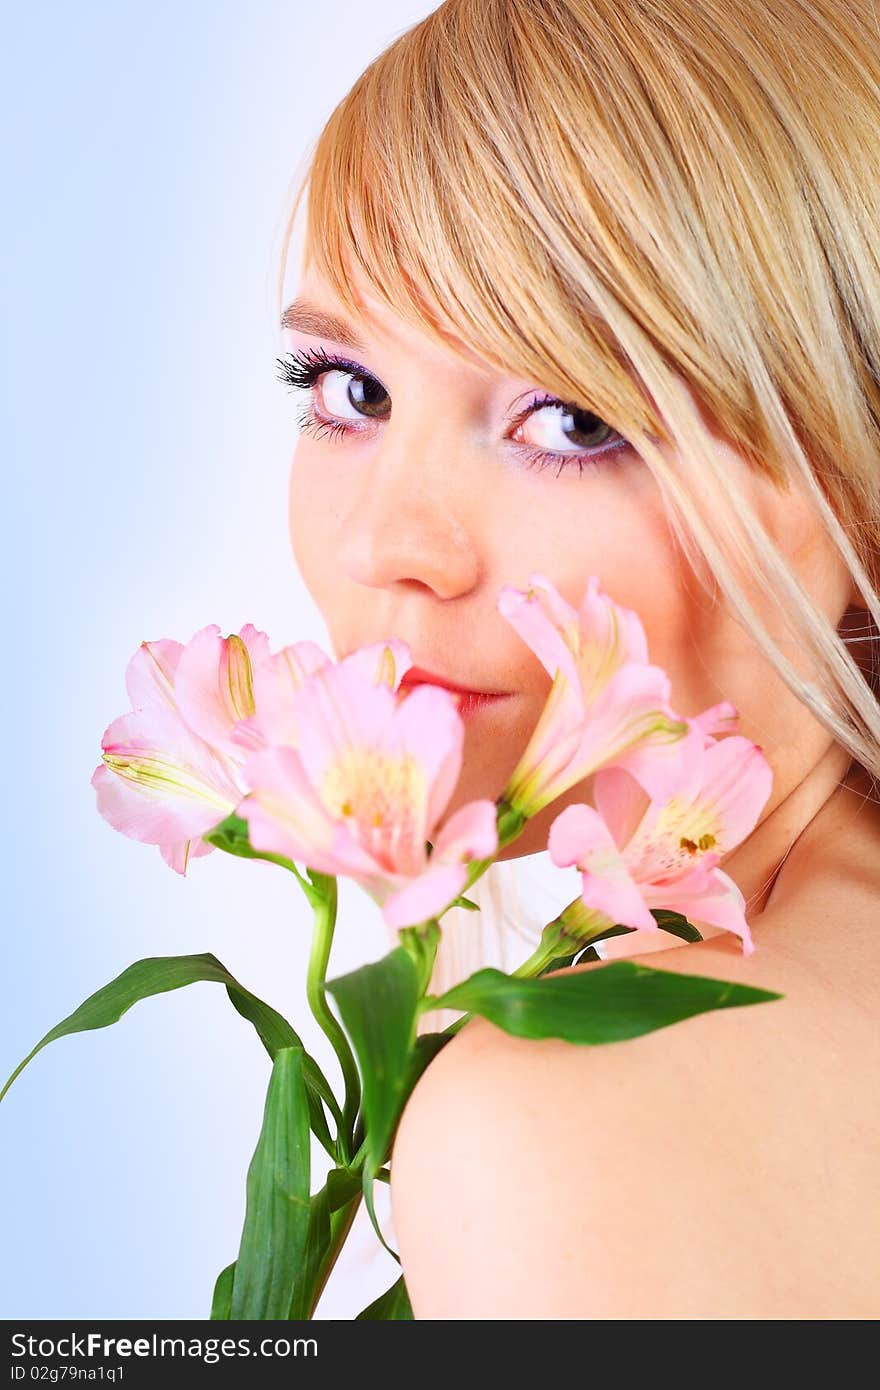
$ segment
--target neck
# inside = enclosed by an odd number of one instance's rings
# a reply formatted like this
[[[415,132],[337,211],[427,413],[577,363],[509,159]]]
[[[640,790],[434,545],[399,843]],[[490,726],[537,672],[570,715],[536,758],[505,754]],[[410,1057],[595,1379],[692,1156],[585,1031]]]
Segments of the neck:
[[[853,766],[851,755],[835,743],[831,743],[824,754],[800,782],[759,823],[749,837],[723,860],[720,867],[737,883],[746,901],[746,916],[750,924],[767,909],[777,892],[784,875],[790,876],[798,859],[798,846],[805,831],[816,819],[845,781]]]

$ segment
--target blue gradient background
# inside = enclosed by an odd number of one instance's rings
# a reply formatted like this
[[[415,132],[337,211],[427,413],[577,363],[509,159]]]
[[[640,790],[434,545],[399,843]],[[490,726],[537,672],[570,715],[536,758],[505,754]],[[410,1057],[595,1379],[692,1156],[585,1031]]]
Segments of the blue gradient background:
[[[380,6],[155,1],[150,6],[32,4],[6,10],[0,72],[4,179],[2,220],[4,537],[2,701],[8,753],[4,871],[4,995],[0,1047],[3,1080],[43,1034],[130,963],[145,956],[213,951],[244,984],[289,1016],[334,1079],[335,1059],[308,1015],[304,990],[308,916],[295,884],[281,869],[216,854],[194,861],[183,879],[152,848],[122,837],[97,815],[91,782],[105,725],[128,708],[124,669],[142,638],[187,639],[208,621],[230,633],[251,620],[278,646],[300,637],[328,639],[294,566],[287,535],[287,475],[295,434],[293,400],[275,380],[277,266],[292,187],[325,118],[374,54],[435,6],[392,0]],[[215,1275],[236,1256],[244,1212],[246,1170],[258,1136],[270,1066],[261,1044],[218,986],[203,983],[140,1002],[114,1026],[51,1043],[21,1074],[0,1106],[4,1246],[0,1316],[7,1318],[207,1318]],[[343,884],[340,932],[330,976],[385,953],[386,936],[370,901]],[[396,1278],[396,1264],[368,1239],[379,1255],[343,1274],[318,1311],[349,1318]]]

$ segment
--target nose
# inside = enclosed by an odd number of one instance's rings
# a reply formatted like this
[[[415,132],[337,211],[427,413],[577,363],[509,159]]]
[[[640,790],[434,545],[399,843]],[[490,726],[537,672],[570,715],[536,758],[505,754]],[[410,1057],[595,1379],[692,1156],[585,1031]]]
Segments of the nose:
[[[351,580],[368,587],[385,588],[395,585],[422,585],[444,600],[468,594],[479,583],[481,564],[469,504],[476,491],[468,481],[461,440],[447,430],[425,441],[425,412],[410,428],[388,423],[374,452],[358,472],[358,481],[337,540],[340,564]]]

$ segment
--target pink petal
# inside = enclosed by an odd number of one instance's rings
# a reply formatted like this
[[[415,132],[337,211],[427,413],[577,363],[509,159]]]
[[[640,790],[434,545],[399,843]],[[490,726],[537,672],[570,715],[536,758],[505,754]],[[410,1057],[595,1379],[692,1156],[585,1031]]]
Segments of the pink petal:
[[[325,652],[314,642],[302,641],[289,645],[253,666],[254,714],[235,723],[230,730],[230,740],[242,750],[252,750],[275,743],[296,747],[299,741],[298,722],[296,718],[294,696],[315,672],[325,669],[332,664]]]
[[[582,872],[581,898],[585,905],[601,913],[617,924],[648,930],[657,930],[656,923],[601,817],[594,809],[583,804],[566,807],[551,825],[548,840],[550,859],[559,867],[577,866]]]
[[[614,655],[614,667],[619,667],[629,662],[643,664],[648,662],[647,640],[641,620],[635,611],[616,602],[600,590],[598,576],[591,576],[578,613],[583,644]]]
[[[740,735],[733,735],[711,745],[705,749],[703,781],[698,800],[710,803],[723,829],[722,852],[726,853],[745,839],[755,827],[772,790],[773,773],[760,747]]]
[[[467,880],[467,871],[463,865],[440,864],[429,866],[425,872],[386,898],[383,907],[383,919],[388,926],[394,929],[420,924],[430,918],[439,916],[461,892]]]
[[[237,813],[248,822],[249,841],[254,848],[298,860],[321,872],[332,874],[340,872],[339,861],[333,851],[338,822],[330,816],[313,789],[297,752],[284,746],[272,746],[252,754],[243,765],[242,776],[251,790],[237,808]],[[371,870],[376,867],[370,859],[367,866]]]
[[[180,842],[172,846],[164,845],[160,846],[160,853],[167,864],[178,873],[185,877],[189,862],[196,857],[201,857],[214,851],[215,847],[205,841],[200,837]]]
[[[177,707],[174,686],[175,673],[183,645],[172,639],[160,639],[153,641],[143,641],[129,662],[125,674],[126,689],[133,709],[137,710],[158,704],[173,708]]]
[[[617,872],[604,874],[583,873],[581,899],[585,906],[601,913],[616,924],[649,931],[658,930],[656,921],[651,914],[636,884],[624,868],[620,867]],[[624,866],[621,858],[619,866]]]
[[[464,737],[464,725],[454,696],[443,688],[427,685],[416,686],[397,708],[395,735],[400,747],[410,754],[424,769],[429,788],[426,810],[425,838],[429,838],[431,830],[445,810],[455,790],[461,771]]]
[[[317,672],[295,697],[295,715],[300,727],[299,753],[306,776],[330,815],[337,818],[345,805],[351,806],[351,831],[385,873],[419,873],[426,863],[425,843],[432,823],[445,808],[457,780],[461,762],[463,727],[452,693],[430,686],[418,687],[402,700],[384,684],[376,684],[355,667],[341,665]]]
[[[712,872],[710,885],[700,891],[688,892],[686,885],[675,885],[674,891],[666,895],[661,905],[673,911],[680,912],[698,927],[701,923],[717,926],[742,938],[744,955],[754,952],[754,945],[745,915],[745,900],[738,886],[723,870],[716,868]]]
[[[550,800],[574,783],[579,777],[568,780],[567,774],[583,742],[583,710],[578,697],[573,701],[570,682],[560,670],[555,677],[541,714],[508,784],[506,795],[516,801],[521,799],[527,802],[541,795],[544,789],[560,787],[551,793]]]
[[[494,802],[487,800],[477,800],[460,807],[448,820],[433,841],[433,851],[430,862],[462,863],[472,859],[485,859],[494,855],[498,847],[497,824],[497,810]]]
[[[640,784],[652,801],[665,802],[676,796],[687,797],[700,782],[704,737],[700,730],[688,727],[684,736],[676,736],[664,728],[650,734],[613,757],[613,764],[629,772]]]
[[[500,591],[497,601],[498,610],[535,654],[553,679],[560,669],[567,679],[570,689],[579,691],[580,686],[576,665],[571,651],[560,631],[559,627],[543,610],[538,589],[524,592],[505,585]],[[577,613],[571,608],[572,622],[577,623]]]
[[[146,843],[171,846],[209,830],[235,808],[238,797],[231,798],[223,805],[185,795],[166,794],[159,798],[102,764],[97,765],[90,783],[96,792],[98,813],[115,829],[130,838]]]
[[[357,667],[343,664],[326,666],[316,672],[294,696],[294,718],[299,732],[297,745],[309,780],[316,788],[321,786],[329,768],[339,763],[352,750],[386,746],[393,741],[394,718],[398,704],[397,698],[387,686],[371,682]]]
[[[700,714],[691,718],[689,722],[698,727],[705,736],[708,744],[717,736],[736,731],[739,717],[736,707],[730,701],[724,701],[708,708]]]
[[[105,730],[102,740],[103,761],[91,782],[98,793],[98,810],[114,827],[132,838],[151,843],[173,843],[199,833],[230,814],[243,792],[234,769],[191,731],[177,712],[160,703],[116,718]]]
[[[238,721],[254,714],[253,668],[269,659],[268,636],[246,623],[238,635],[238,644],[221,636],[218,624],[211,624],[198,631],[180,654],[175,680],[175,692],[180,710],[190,727],[208,743],[230,756],[236,756],[236,746],[230,738],[231,727]]]
[[[582,803],[567,806],[552,822],[548,835],[548,851],[553,864],[562,868],[585,863],[587,856],[596,851],[605,851],[616,854],[618,848],[605,822],[595,809]]]
[[[607,826],[615,844],[623,850],[638,828],[650,803],[650,799],[638,781],[621,766],[615,765],[598,770],[595,775],[593,787],[593,799],[597,812]]]
[[[353,666],[373,682],[386,684],[391,689],[396,691],[404,674],[413,665],[411,650],[406,642],[399,639],[391,638],[381,642],[371,644],[348,654],[339,664]]]

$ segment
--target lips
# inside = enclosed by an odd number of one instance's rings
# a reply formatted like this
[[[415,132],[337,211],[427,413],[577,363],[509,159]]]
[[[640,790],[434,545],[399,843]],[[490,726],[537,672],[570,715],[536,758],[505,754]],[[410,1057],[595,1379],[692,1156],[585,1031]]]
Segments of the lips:
[[[465,719],[482,709],[496,704],[505,699],[510,698],[510,692],[487,691],[460,684],[423,668],[413,666],[409,668],[400,681],[400,688],[411,691],[421,685],[434,685],[447,690],[455,697],[459,715]]]
[[[501,698],[510,692],[489,690],[471,685],[466,685],[416,666],[412,666],[405,672],[400,682],[400,686],[412,686],[424,684],[436,685],[461,695],[478,696],[489,698]]]

